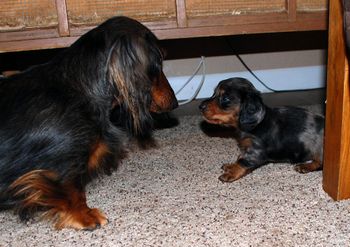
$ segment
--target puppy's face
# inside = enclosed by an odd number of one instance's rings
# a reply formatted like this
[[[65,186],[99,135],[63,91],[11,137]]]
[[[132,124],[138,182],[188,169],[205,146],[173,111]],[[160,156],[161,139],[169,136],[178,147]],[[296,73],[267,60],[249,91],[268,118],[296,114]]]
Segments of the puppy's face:
[[[224,83],[220,83],[216,88],[212,97],[202,102],[199,107],[204,118],[208,122],[214,124],[219,124],[227,126],[238,127],[241,99],[239,95],[239,92],[234,90],[230,90],[229,85]]]
[[[199,107],[205,120],[210,123],[223,125],[238,128],[244,131],[249,131],[255,128],[262,120],[265,114],[265,107],[261,99],[260,94],[249,81],[243,78],[232,78],[220,82],[216,88],[212,97],[207,100],[203,101]]]

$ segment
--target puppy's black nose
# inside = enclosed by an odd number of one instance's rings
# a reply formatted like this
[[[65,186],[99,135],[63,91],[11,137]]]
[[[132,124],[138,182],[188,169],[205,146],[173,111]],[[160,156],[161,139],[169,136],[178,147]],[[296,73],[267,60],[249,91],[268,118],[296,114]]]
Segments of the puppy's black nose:
[[[202,102],[199,106],[199,108],[202,112],[203,111],[207,108],[207,103],[206,102]]]

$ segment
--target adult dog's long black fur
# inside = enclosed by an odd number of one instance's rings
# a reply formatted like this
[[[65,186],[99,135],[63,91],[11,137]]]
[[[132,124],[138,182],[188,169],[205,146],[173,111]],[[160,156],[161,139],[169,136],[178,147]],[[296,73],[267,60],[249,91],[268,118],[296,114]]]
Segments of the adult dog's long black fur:
[[[312,113],[303,108],[293,107],[285,107],[271,108],[264,104],[259,91],[255,89],[251,82],[243,78],[231,78],[221,81],[217,86],[213,95],[210,99],[203,101],[200,106],[204,118],[207,122],[231,127],[235,128],[235,135],[241,150],[241,154],[236,162],[232,164],[223,165],[224,173],[218,178],[224,182],[232,182],[244,176],[257,168],[270,162],[278,162],[285,161],[293,163],[299,163],[295,168],[300,174],[322,169],[323,149],[324,117],[320,115]]]
[[[137,21],[124,17],[114,17],[84,35],[50,62],[30,68],[24,72],[0,79],[0,208],[15,208],[22,219],[41,209],[47,218],[54,220],[56,228],[93,229],[108,222],[106,216],[97,209],[90,209],[86,204],[84,188],[87,183],[98,174],[105,173],[109,174],[124,155],[125,132],[111,122],[111,111],[117,120],[119,126],[124,126],[130,134],[138,136],[149,136],[152,129],[152,118],[149,112],[160,112],[169,111],[177,106],[177,101],[162,71],[162,54],[156,38],[152,32]]]

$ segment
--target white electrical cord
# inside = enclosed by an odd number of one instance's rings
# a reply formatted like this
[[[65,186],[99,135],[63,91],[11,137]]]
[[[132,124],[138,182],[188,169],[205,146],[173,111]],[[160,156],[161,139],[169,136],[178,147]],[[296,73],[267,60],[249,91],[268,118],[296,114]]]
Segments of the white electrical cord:
[[[195,99],[202,87],[204,83],[205,79],[206,70],[205,63],[205,57],[203,56],[201,56],[201,60],[192,76],[188,79],[180,89],[176,91],[176,95],[184,89],[190,82],[198,72],[202,66],[202,77],[198,87],[197,88],[193,95],[188,99],[184,101],[179,102],[179,105],[183,105],[188,103]]]

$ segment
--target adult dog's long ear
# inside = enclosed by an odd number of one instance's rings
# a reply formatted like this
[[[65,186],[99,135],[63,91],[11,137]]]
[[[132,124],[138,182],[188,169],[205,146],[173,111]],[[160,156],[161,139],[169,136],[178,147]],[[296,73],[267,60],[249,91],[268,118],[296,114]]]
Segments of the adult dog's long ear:
[[[265,114],[266,111],[265,106],[259,93],[248,93],[244,96],[243,101],[241,104],[241,107],[239,121],[239,126],[241,130],[246,131],[250,131],[254,129],[264,118]]]
[[[151,81],[148,74],[150,61],[149,60],[147,45],[144,38],[142,37],[137,38],[130,35],[128,36],[120,37],[111,50],[109,60],[108,70],[109,80],[113,85],[116,91],[116,105],[118,105],[120,110],[124,111],[127,118],[123,121],[132,126],[127,126],[133,133],[137,134],[142,133],[145,129],[149,129],[152,121],[152,119],[148,109],[151,102]]]

